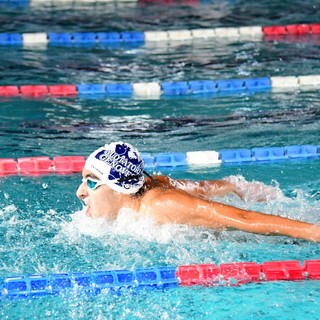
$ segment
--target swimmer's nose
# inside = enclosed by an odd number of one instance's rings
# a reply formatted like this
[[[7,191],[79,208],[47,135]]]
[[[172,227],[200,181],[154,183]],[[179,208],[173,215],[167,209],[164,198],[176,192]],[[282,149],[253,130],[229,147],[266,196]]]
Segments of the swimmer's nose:
[[[79,186],[76,192],[76,196],[81,200],[82,200],[88,195],[86,185],[85,187],[85,182],[82,182]]]

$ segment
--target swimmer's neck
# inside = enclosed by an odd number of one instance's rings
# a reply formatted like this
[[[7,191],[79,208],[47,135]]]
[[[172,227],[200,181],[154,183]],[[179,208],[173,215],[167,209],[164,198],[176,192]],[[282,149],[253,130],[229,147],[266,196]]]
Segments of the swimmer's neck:
[[[122,202],[120,209],[119,207],[119,211],[122,210],[127,210],[125,209],[131,210],[139,214],[141,210],[141,197],[137,197],[130,195],[126,195],[121,202]]]

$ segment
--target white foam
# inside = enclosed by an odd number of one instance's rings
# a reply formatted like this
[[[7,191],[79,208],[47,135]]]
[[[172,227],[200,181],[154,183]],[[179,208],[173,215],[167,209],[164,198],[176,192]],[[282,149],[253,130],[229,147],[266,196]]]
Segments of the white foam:
[[[175,243],[187,243],[193,239],[200,237],[202,237],[203,230],[193,228],[189,226],[183,225],[166,224],[162,225],[156,223],[154,219],[150,216],[138,217],[136,212],[128,209],[124,209],[119,212],[117,219],[113,221],[109,221],[104,219],[93,219],[86,216],[84,210],[78,211],[72,214],[70,222],[63,222],[61,225],[61,229],[55,240],[58,242],[77,243],[81,242],[81,237],[85,235],[96,238],[100,238],[101,241],[104,241],[106,237],[118,238],[120,236],[129,236],[140,241],[153,242],[164,244]],[[209,232],[205,229],[206,234]]]
[[[120,211],[118,218],[114,221],[113,230],[114,233],[120,235],[129,235],[139,239],[142,239],[148,241],[155,241],[159,243],[167,243],[173,240],[175,236],[179,231],[183,227],[181,226],[167,224],[165,225],[160,225],[156,223],[152,216],[145,216],[137,218],[137,213],[131,210],[125,209]]]
[[[100,237],[104,235],[108,232],[109,226],[108,221],[104,219],[93,219],[85,215],[85,209],[76,212],[71,215],[71,222],[63,222],[61,226],[61,230],[57,237],[67,238],[69,242],[78,242],[82,235],[89,235],[93,237]]]
[[[247,181],[241,174],[236,176],[231,176],[224,179],[235,184],[242,196],[242,200],[247,203],[260,202],[267,202],[273,200],[280,201],[284,199],[284,195],[280,188],[278,183],[274,179],[273,186],[264,184],[264,183],[257,181]]]
[[[0,216],[12,213],[17,211],[17,207],[13,204],[9,205],[5,207],[1,210],[0,211]]]

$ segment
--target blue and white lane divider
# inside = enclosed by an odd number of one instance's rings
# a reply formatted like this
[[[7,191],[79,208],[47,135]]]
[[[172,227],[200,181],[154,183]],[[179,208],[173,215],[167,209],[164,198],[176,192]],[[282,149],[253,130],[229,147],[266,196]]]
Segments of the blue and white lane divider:
[[[245,34],[235,31],[241,28],[217,28],[215,29],[178,30],[166,31],[147,31],[143,32],[139,31],[111,32],[79,32],[69,33],[65,32],[33,33],[0,33],[0,45],[5,46],[11,45],[28,47],[37,46],[45,46],[49,45],[56,46],[75,46],[80,45],[87,46],[119,44],[140,44],[142,45],[149,42],[159,42],[182,41],[211,38],[233,38],[236,34],[238,38],[244,38]],[[248,27],[247,35],[253,38],[262,39],[263,35],[262,31],[262,27]]]
[[[320,36],[320,23],[312,24],[297,24],[282,26],[254,26],[232,27],[226,27],[199,29],[168,30],[158,31],[136,31],[114,32],[76,32],[72,33],[60,32],[51,32],[47,33],[43,32],[33,33],[0,33],[0,45],[11,45],[31,47],[41,45],[58,45],[62,46],[83,45],[87,46],[100,44],[104,45],[120,43],[134,43],[138,44],[159,42],[182,41],[188,41],[200,39],[219,39],[262,40],[264,36],[302,36],[300,35]]]
[[[312,145],[295,145],[297,146],[275,147],[264,147],[249,149],[237,149],[221,150],[220,152],[214,151],[196,151],[184,153],[162,153],[154,155],[148,154],[141,154],[145,163],[146,168],[155,167],[172,167],[188,165],[209,165],[232,164],[237,164],[255,162],[271,162],[291,159],[299,159],[303,158],[307,159],[320,157],[320,145],[316,146]]]
[[[132,94],[138,97],[158,97],[162,95],[169,96],[175,95],[180,96],[191,94],[217,94],[221,93],[225,95],[236,93],[253,93],[259,91],[278,91],[296,89],[318,90],[320,86],[320,75],[307,75],[305,76],[268,77],[240,79],[214,80],[196,80],[188,81],[166,82],[155,82],[124,84],[106,84],[105,86],[100,84],[87,84],[77,85],[78,92],[82,95],[86,95],[99,92],[100,93],[106,92],[110,94]]]
[[[145,167],[150,169],[154,168],[186,166],[200,165],[207,166],[213,165],[218,166],[222,164],[242,164],[256,162],[270,162],[297,159],[314,159],[320,157],[320,145],[295,145],[297,146],[275,147],[265,147],[249,149],[235,149],[223,150],[219,152],[215,151],[195,151],[184,153],[160,153],[156,154],[142,153],[142,157],[145,163]],[[0,159],[0,176],[15,175],[19,174],[26,175],[51,174],[51,173],[62,174],[81,172],[85,163],[85,156],[59,156],[52,158],[41,156],[39,157],[18,158],[18,161],[11,158],[4,158]]]
[[[89,98],[116,97],[159,98],[162,96],[180,96],[202,94],[221,95],[225,95],[241,94],[271,91],[280,92],[278,91],[305,90],[319,90],[320,86],[320,75],[304,75],[302,76],[293,76],[238,79],[218,80],[198,80],[170,82],[143,82],[139,83],[89,84],[67,84],[47,85],[43,84],[31,85],[4,85],[0,86],[0,96],[12,97],[19,96],[28,97],[55,96],[63,96]]]

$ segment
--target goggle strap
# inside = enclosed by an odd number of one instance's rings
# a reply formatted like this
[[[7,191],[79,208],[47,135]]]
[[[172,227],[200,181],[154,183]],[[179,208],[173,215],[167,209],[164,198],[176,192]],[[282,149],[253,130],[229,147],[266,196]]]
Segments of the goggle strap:
[[[117,180],[118,182],[122,182],[132,180],[138,178],[142,177],[140,176],[142,175],[133,175],[125,177],[124,177]]]
[[[158,183],[149,173],[144,170],[143,173],[149,178],[150,178],[155,185],[158,185]]]
[[[117,182],[122,182],[132,180],[138,178],[142,177],[140,176],[142,175],[132,175],[130,176],[125,177],[117,180],[119,181]],[[159,184],[158,183],[149,173],[144,170],[143,171],[143,172],[146,176],[152,180],[155,185]]]

